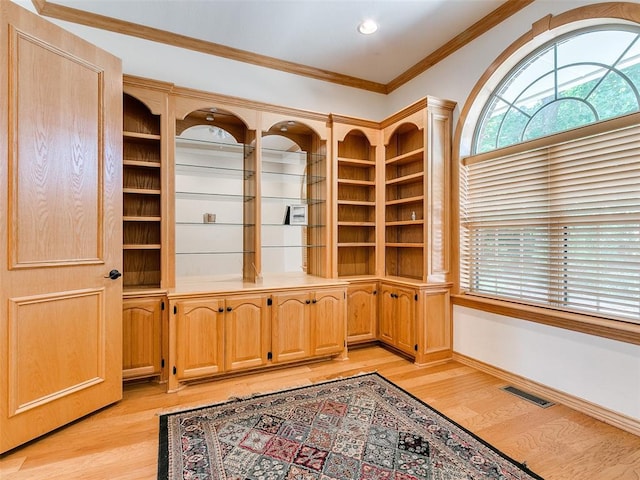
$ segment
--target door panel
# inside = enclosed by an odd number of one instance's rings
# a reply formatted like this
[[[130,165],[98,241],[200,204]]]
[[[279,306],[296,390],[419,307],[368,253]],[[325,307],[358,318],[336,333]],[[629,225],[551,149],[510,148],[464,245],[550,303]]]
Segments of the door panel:
[[[316,292],[314,300],[312,302],[312,342],[313,344],[312,355],[329,355],[334,353],[338,353],[344,350],[346,338],[346,302],[344,298],[345,294],[344,290],[338,288],[338,290],[323,292]]]
[[[120,60],[81,40],[11,2],[0,0],[0,58],[5,59],[5,67],[0,72],[0,179],[0,196],[8,201],[0,203],[0,258],[7,259],[0,268],[0,305],[7,309],[0,319],[0,451],[7,450],[116,401],[122,397],[122,280],[105,278],[110,270],[122,268],[122,81]]]
[[[225,363],[227,370],[237,370],[256,367],[266,364],[270,342],[269,319],[266,296],[227,299],[226,303],[225,324],[225,333],[226,337],[225,348]]]
[[[162,308],[163,300],[158,298],[138,299],[125,300],[123,304],[123,378],[133,378],[160,374],[162,369],[161,363],[162,359],[161,347],[162,343]]]
[[[396,288],[395,311],[395,346],[406,353],[415,354],[415,314],[416,308],[415,291],[408,289]]]
[[[176,302],[177,311],[176,322],[176,375],[179,380],[202,377],[223,372],[224,299],[209,299],[207,300],[185,300]]]
[[[395,314],[395,291],[390,287],[383,285],[381,287],[381,301],[380,299],[381,313],[379,319],[379,339],[389,344],[393,344],[395,340],[394,326],[396,321]]]
[[[347,301],[348,342],[353,342],[368,341],[375,340],[376,336],[377,314],[378,307],[377,304],[377,284],[356,284],[348,286]]]
[[[300,293],[274,295],[274,306],[272,326],[272,349],[274,362],[280,362],[303,359],[309,356],[310,348],[310,337],[309,333],[310,325],[310,304],[309,291]]]

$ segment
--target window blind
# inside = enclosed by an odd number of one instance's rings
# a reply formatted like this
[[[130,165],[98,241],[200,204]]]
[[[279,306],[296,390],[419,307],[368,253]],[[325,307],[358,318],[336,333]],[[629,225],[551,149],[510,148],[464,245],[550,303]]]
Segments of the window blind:
[[[527,151],[494,157],[469,157],[463,161],[460,183],[461,259],[461,286],[467,292],[640,323],[640,125]]]

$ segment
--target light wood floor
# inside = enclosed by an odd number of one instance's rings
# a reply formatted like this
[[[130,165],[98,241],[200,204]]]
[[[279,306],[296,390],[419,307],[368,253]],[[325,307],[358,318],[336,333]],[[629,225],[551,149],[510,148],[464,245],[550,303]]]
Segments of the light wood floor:
[[[369,347],[350,351],[348,361],[327,361],[214,381],[189,386],[175,394],[166,394],[163,387],[151,382],[125,386],[123,400],[38,440],[0,456],[0,479],[5,480],[28,479],[81,479],[86,480],[155,479],[158,442],[158,413],[222,401],[230,397],[277,390],[365,372],[376,371],[475,433],[516,460],[525,461],[531,469],[548,480],[640,480],[640,438],[579,413],[561,405],[543,409],[498,389],[505,384],[491,376],[455,362],[428,368],[420,368],[390,352],[379,347]]]

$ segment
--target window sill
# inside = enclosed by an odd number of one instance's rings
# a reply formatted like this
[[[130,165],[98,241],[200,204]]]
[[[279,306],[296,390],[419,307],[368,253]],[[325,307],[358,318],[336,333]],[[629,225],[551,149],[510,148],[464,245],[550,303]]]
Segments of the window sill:
[[[557,311],[550,309],[466,294],[451,295],[451,300],[454,305],[462,306],[501,315],[530,321],[538,323],[633,344],[640,345],[640,325],[633,323],[580,314]]]

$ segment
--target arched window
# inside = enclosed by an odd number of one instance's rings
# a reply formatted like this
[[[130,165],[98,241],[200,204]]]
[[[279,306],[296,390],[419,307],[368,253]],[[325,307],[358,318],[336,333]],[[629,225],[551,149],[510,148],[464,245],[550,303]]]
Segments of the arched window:
[[[572,31],[540,47],[521,61],[500,80],[480,112],[471,143],[471,156],[460,161],[460,289],[467,294],[620,320],[640,324],[640,112],[640,27],[620,24]]]
[[[640,111],[640,27],[625,25],[610,25],[573,32],[542,46],[513,68],[492,93],[484,108],[474,134],[473,153],[482,153],[629,113]]]

